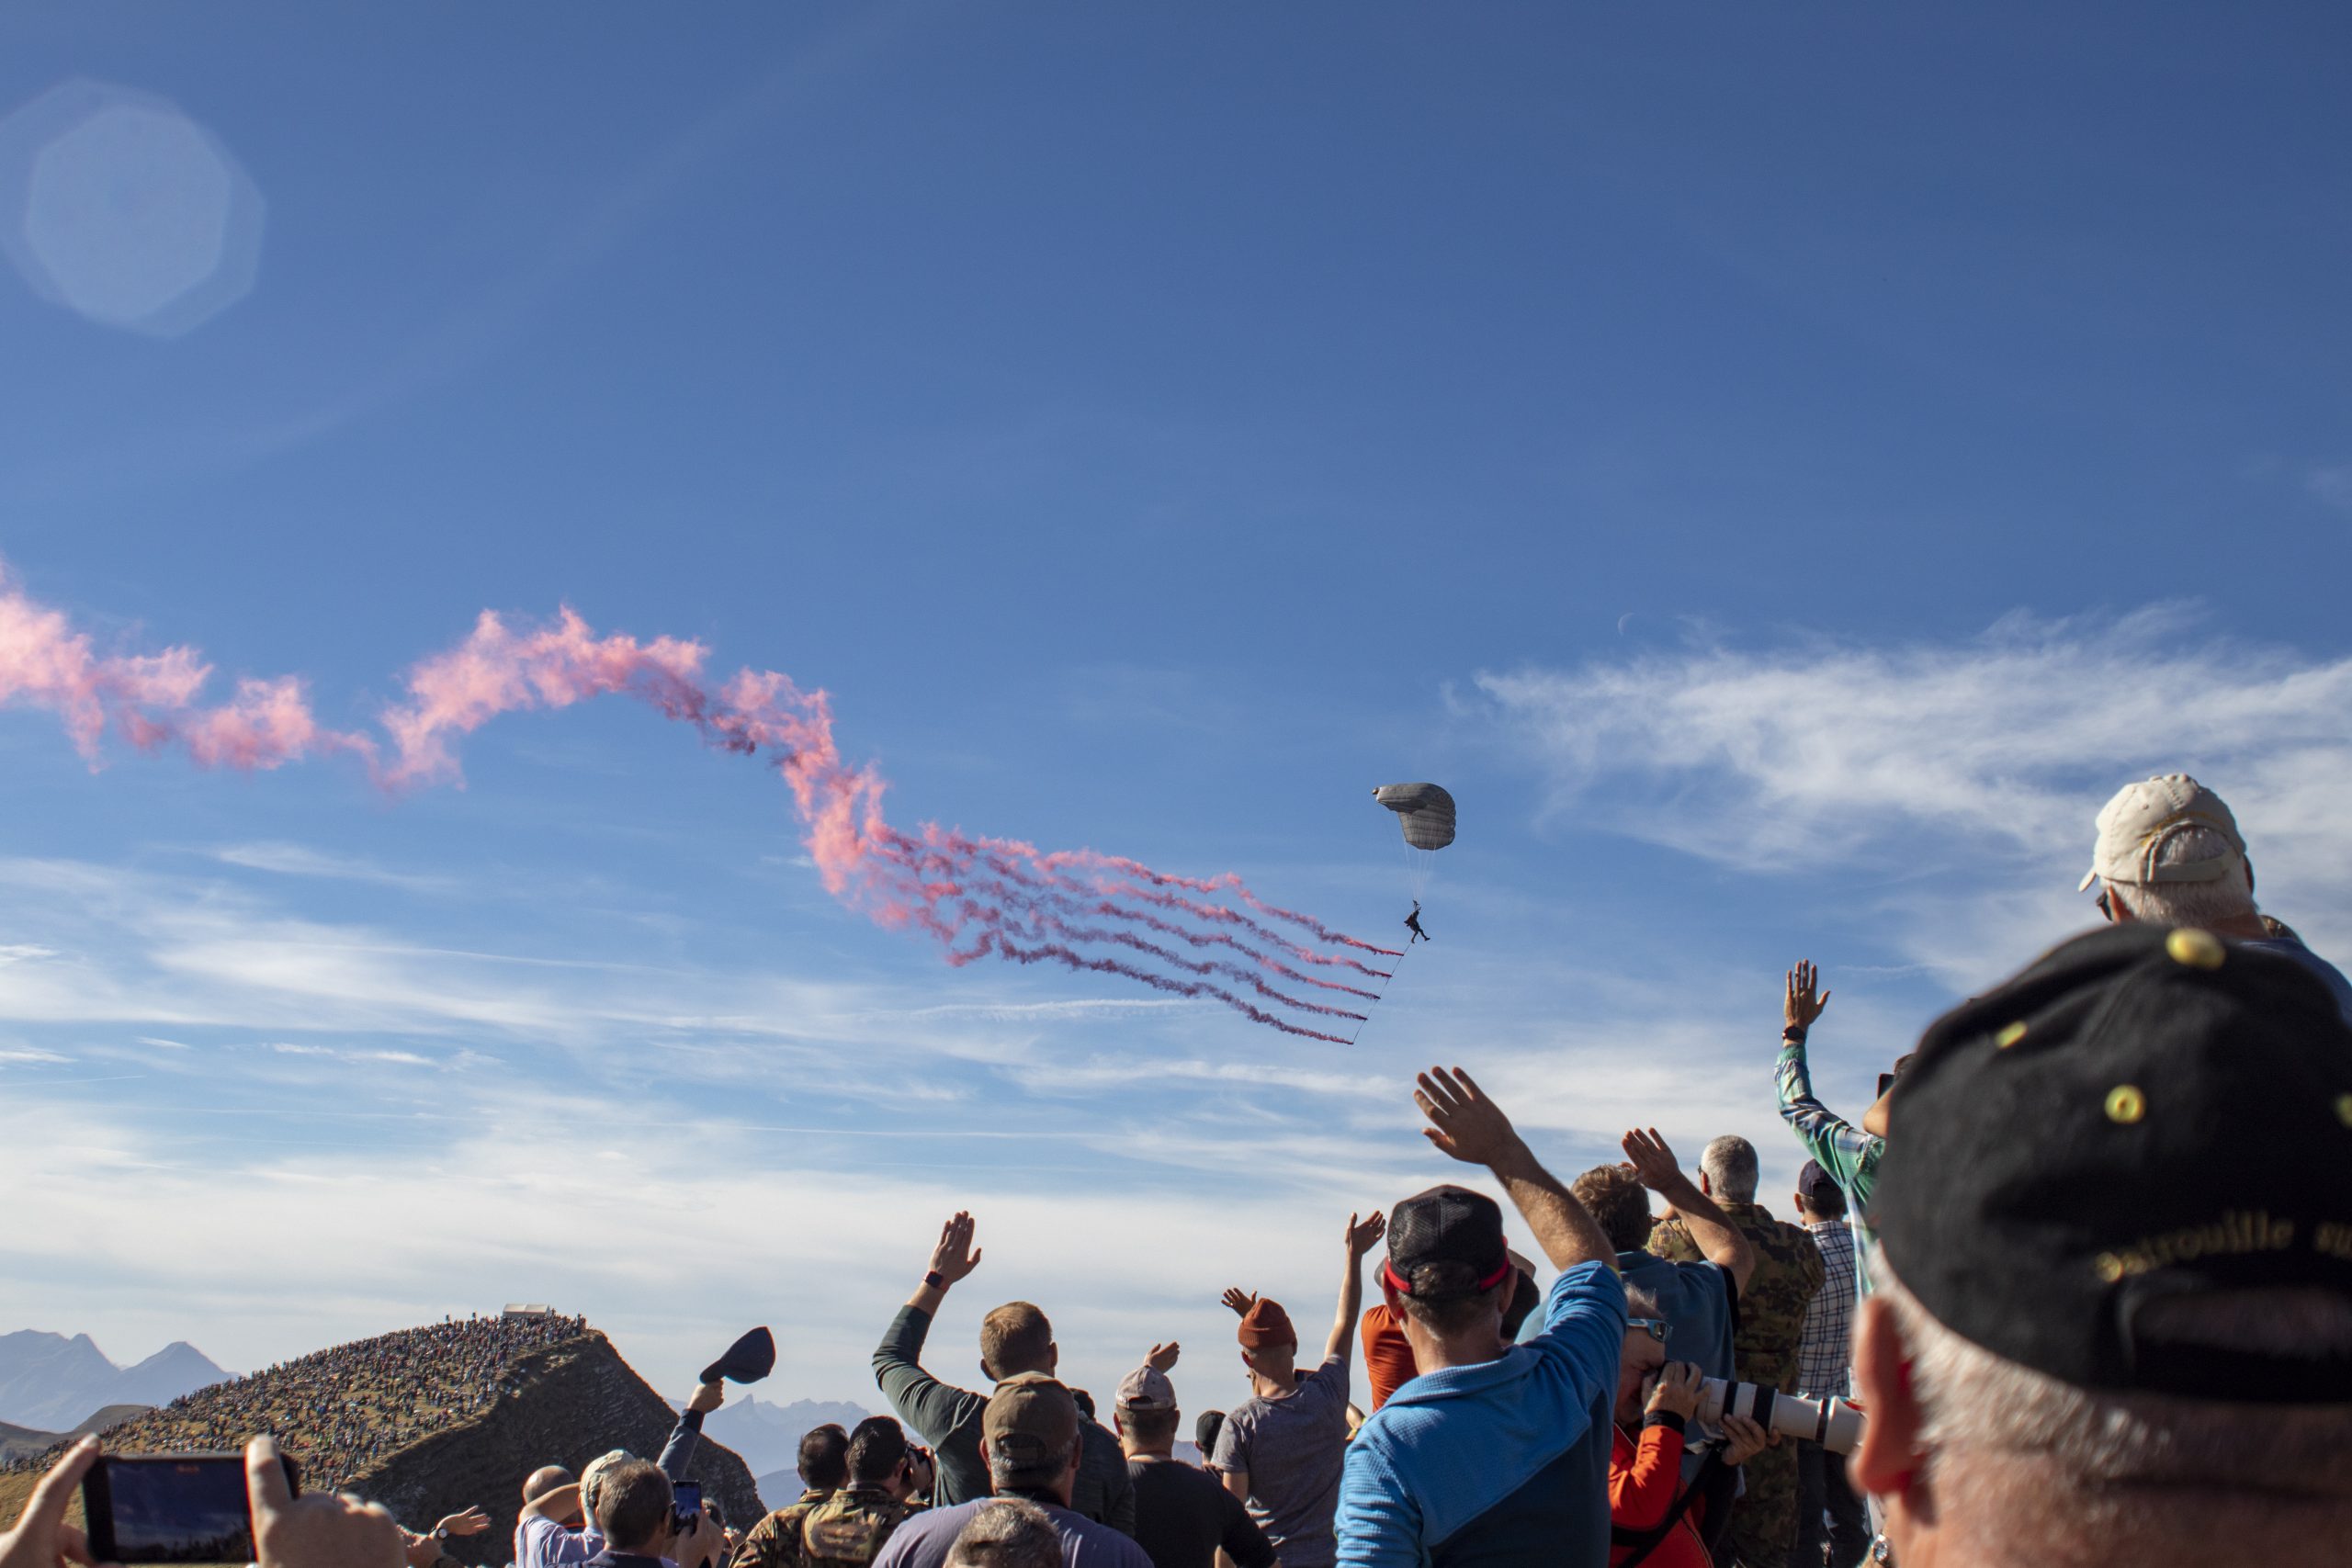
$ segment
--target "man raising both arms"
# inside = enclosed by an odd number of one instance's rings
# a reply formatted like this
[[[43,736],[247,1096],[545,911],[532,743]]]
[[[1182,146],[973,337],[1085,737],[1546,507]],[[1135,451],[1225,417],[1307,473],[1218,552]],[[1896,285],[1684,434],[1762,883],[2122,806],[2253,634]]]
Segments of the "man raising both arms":
[[[1287,1314],[1278,1303],[1229,1290],[1223,1300],[1242,1315],[1238,1337],[1253,1394],[1228,1413],[1210,1462],[1229,1492],[1247,1502],[1249,1511],[1275,1546],[1283,1568],[1332,1568],[1336,1549],[1333,1524],[1348,1435],[1351,1347],[1362,1297],[1362,1259],[1385,1234],[1385,1219],[1377,1213],[1362,1224],[1351,1213],[1343,1236],[1347,1260],[1336,1317],[1318,1366],[1304,1374],[1295,1370],[1299,1341]]]

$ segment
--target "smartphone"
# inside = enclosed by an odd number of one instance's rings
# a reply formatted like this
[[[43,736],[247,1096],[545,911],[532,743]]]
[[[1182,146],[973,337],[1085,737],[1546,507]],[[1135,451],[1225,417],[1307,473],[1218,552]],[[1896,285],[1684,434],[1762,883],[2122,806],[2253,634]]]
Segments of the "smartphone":
[[[680,1481],[673,1483],[673,1511],[676,1529],[682,1533],[690,1529],[703,1508],[702,1484],[693,1481]]]
[[[95,1560],[129,1564],[247,1562],[254,1558],[244,1458],[240,1452],[195,1452],[173,1454],[102,1455],[83,1482],[86,1534]],[[290,1458],[282,1459],[290,1490],[299,1491],[296,1469]]]

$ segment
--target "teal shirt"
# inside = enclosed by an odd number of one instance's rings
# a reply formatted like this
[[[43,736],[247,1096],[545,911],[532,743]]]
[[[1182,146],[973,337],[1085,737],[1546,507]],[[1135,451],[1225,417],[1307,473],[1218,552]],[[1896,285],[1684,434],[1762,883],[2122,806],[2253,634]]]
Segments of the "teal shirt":
[[[1849,1204],[1847,1223],[1854,1239],[1854,1277],[1858,1299],[1866,1299],[1871,1292],[1868,1262],[1876,1236],[1866,1222],[1885,1141],[1829,1112],[1815,1095],[1811,1087],[1804,1041],[1784,1041],[1776,1068],[1776,1087],[1780,1111],[1809,1154],[1844,1191]]]

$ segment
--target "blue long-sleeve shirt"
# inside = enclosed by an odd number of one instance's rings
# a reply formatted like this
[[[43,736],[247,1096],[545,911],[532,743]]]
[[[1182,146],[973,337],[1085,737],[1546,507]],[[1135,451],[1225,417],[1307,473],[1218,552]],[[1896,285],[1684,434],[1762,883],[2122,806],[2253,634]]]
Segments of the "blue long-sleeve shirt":
[[[1550,1568],[1606,1568],[1610,1547],[1608,1476],[1613,1402],[1627,1317],[1623,1283],[1606,1263],[1593,1262],[1564,1271],[1545,1293],[1543,1333],[1493,1360],[1427,1372],[1403,1384],[1368,1420],[1347,1449],[1337,1520],[1338,1562],[1341,1568],[1442,1568],[1454,1561]]]

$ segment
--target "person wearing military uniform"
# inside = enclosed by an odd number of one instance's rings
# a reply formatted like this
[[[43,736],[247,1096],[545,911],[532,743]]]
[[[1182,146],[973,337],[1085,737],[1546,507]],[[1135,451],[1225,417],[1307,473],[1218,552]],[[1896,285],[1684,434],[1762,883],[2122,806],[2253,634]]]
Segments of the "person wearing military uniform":
[[[1797,1393],[1797,1351],[1808,1307],[1826,1276],[1823,1259],[1811,1234],[1800,1225],[1779,1220],[1755,1200],[1758,1176],[1757,1151],[1745,1138],[1724,1135],[1708,1144],[1701,1157],[1699,1184],[1751,1245],[1755,1269],[1738,1296],[1734,1356],[1738,1381],[1785,1393]],[[1782,1443],[1757,1453],[1745,1466],[1745,1488],[1730,1513],[1728,1540],[1738,1561],[1754,1568],[1785,1568],[1797,1531],[1797,1453],[1792,1444]],[[1702,1255],[1681,1219],[1669,1217],[1652,1231],[1650,1252],[1680,1263],[1699,1260]]]
[[[898,1525],[920,1508],[933,1482],[931,1455],[908,1442],[897,1420],[876,1416],[862,1422],[848,1437],[845,1483],[768,1515],[742,1541],[729,1568],[863,1568],[876,1557]]]

